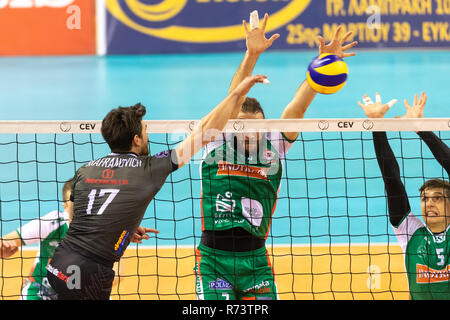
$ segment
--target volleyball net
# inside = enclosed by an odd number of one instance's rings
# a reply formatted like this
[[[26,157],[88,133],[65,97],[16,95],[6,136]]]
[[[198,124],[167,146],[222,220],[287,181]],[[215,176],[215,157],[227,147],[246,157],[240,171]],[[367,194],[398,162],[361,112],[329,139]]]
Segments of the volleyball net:
[[[266,244],[274,273],[280,299],[409,299],[409,294],[403,255],[389,222],[385,190],[373,146],[372,131],[386,131],[400,167],[402,180],[405,185],[413,213],[421,217],[419,188],[426,180],[434,178],[448,179],[445,172],[415,131],[433,131],[448,145],[450,141],[450,119],[434,119],[313,119],[291,120],[230,120],[224,131],[231,133],[270,132],[299,132],[299,136],[283,160],[283,174],[277,202]],[[0,126],[0,234],[4,236],[54,210],[62,211],[62,187],[83,164],[111,153],[100,133],[101,121],[1,121]],[[140,244],[131,244],[116,268],[116,279],[111,299],[195,299],[195,250],[201,239],[201,180],[199,167],[203,158],[200,151],[190,163],[170,175],[163,187],[150,204],[141,225],[159,230],[158,234]],[[40,246],[39,238],[34,244],[23,245],[15,255],[0,260],[0,299],[20,299],[23,285],[30,277]],[[192,131],[197,121],[145,121],[148,126],[150,154],[172,149]]]

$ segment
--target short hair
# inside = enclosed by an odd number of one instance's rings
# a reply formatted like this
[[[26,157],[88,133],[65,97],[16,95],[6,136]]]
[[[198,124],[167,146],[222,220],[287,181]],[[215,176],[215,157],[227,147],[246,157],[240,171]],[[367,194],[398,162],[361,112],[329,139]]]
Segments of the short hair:
[[[421,195],[425,189],[432,188],[444,188],[446,194],[446,198],[450,200],[450,183],[447,181],[439,179],[433,179],[426,181],[419,189]]]
[[[243,104],[242,103],[241,111],[247,113],[261,113],[265,119],[265,115],[263,110],[260,104],[255,98],[247,97],[246,98]]]
[[[65,197],[68,192],[70,193],[71,192],[73,180],[73,178],[72,178],[65,182],[62,191],[62,197],[63,201],[67,201],[70,200],[70,195],[69,193],[69,197],[66,199]]]
[[[141,122],[143,117],[146,113],[146,109],[140,102],[135,105],[130,107],[119,107],[110,111],[105,117],[102,122],[101,134],[113,152],[128,152],[131,148],[133,139],[136,134],[141,138],[142,126]]]

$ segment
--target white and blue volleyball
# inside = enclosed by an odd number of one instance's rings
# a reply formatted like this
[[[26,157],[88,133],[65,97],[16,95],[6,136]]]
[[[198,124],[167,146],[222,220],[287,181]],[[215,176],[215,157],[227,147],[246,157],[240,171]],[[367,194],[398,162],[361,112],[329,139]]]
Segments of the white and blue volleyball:
[[[345,86],[348,74],[348,68],[345,62],[339,56],[327,53],[320,55],[312,60],[308,67],[307,74],[307,80],[311,87],[317,92],[323,94],[332,94],[337,92]]]

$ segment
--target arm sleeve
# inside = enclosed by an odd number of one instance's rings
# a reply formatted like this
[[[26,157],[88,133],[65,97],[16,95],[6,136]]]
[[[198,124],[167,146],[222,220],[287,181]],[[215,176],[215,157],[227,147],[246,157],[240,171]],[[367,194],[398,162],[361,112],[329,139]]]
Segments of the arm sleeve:
[[[399,167],[394,154],[388,142],[386,132],[373,132],[373,140],[377,159],[383,179],[387,196],[389,215],[390,222],[394,227],[398,227],[402,221],[410,212],[410,206],[405,188],[401,180]]]
[[[291,140],[287,139],[283,133],[279,132],[270,132],[267,134],[267,138],[275,148],[277,151],[281,159],[285,158],[288,151],[291,147],[295,141],[296,140]]]
[[[153,156],[148,158],[148,162],[146,166],[148,171],[152,177],[156,181],[161,180],[164,184],[165,178],[173,172],[178,169],[178,164],[176,152],[173,150],[168,150],[156,154]]]
[[[33,220],[17,229],[17,233],[18,233],[22,241],[23,245],[28,245],[33,244],[39,242],[43,240],[53,231],[60,226],[59,218],[61,218],[58,211],[53,211],[38,219]]]
[[[418,132],[418,134],[422,140],[426,143],[430,150],[433,154],[435,158],[441,165],[446,171],[450,177],[450,148],[436,135],[432,132],[426,131],[428,132]]]

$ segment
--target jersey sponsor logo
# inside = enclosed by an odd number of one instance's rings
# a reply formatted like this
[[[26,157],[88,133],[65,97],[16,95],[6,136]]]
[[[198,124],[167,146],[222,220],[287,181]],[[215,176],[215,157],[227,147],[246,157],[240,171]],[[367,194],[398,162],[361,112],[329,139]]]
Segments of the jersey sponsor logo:
[[[250,166],[238,164],[234,164],[228,163],[224,161],[220,161],[218,164],[218,168],[217,175],[220,176],[226,175],[227,176],[236,176],[247,177],[265,180],[269,180],[268,177],[268,168],[258,167],[254,166]]]
[[[263,208],[262,204],[258,201],[253,199],[246,198],[242,198],[241,201],[242,211],[242,215],[254,226],[259,227],[261,224],[263,216]]]
[[[218,279],[215,281],[210,281],[209,284],[209,289],[222,290],[230,290],[232,289],[232,285],[228,282],[222,279]]]
[[[427,266],[421,264],[417,264],[416,267],[417,280],[416,278],[417,283],[433,283],[448,282],[450,278],[450,265],[449,265],[444,269],[440,270],[436,270]]]
[[[106,185],[104,184],[115,185],[128,185],[129,183],[130,182],[126,179],[122,180],[108,179],[100,179],[86,178],[85,182],[89,184],[99,184]]]
[[[262,281],[261,283],[254,286],[250,288],[243,290],[243,292],[248,293],[255,294],[259,294],[270,293],[271,291],[271,289],[269,281]]]
[[[126,230],[124,230],[121,234],[119,238],[114,247],[114,249],[116,253],[121,251],[125,243],[125,242],[129,235],[129,232]]]
[[[443,235],[435,235],[433,236],[435,243],[440,244],[438,243],[443,243],[445,240],[445,234]]]
[[[86,178],[86,183],[91,184],[99,184],[106,185],[104,184],[115,185],[128,185],[129,181],[126,179],[112,179],[114,176],[114,170],[109,169],[105,169],[102,173],[102,179]]]
[[[154,155],[154,157],[159,158],[164,158],[169,156],[169,151],[167,150],[165,151],[163,151],[158,153]]]
[[[223,195],[219,194],[217,195],[216,202],[216,211],[219,212],[234,212],[236,206],[236,202],[232,198],[232,193],[230,192],[226,192],[224,197]]]
[[[54,275],[58,278],[66,282],[68,282],[69,278],[70,277],[66,275],[57,268],[49,264],[47,267],[47,269],[50,273]]]
[[[112,179],[114,175],[114,170],[107,169],[102,172],[102,178],[107,179]]]

